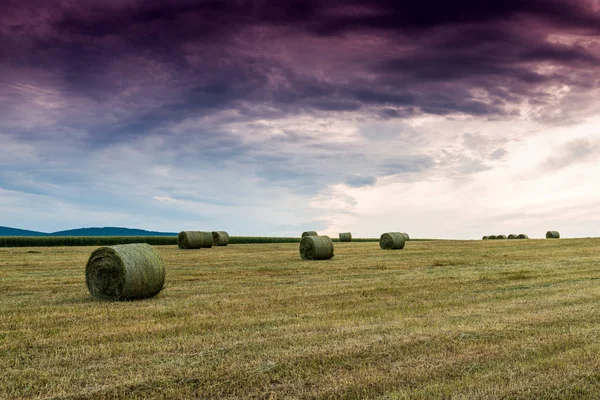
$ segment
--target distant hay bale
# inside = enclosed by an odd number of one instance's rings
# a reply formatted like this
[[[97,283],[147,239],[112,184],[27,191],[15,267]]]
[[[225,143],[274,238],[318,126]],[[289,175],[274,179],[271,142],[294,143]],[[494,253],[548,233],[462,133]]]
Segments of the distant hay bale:
[[[181,231],[178,236],[178,247],[181,249],[199,249],[203,247],[204,238],[205,236],[203,232],[197,231]],[[212,245],[212,234],[210,240]]]
[[[212,234],[212,244],[215,246],[227,246],[229,243],[229,235],[227,232],[223,231],[213,231]]]
[[[406,240],[404,235],[400,232],[389,232],[381,235],[379,243],[381,249],[389,250],[398,249],[403,249]]]
[[[558,231],[547,231],[546,236],[547,239],[554,238],[552,239],[556,239],[560,238],[560,235]]]
[[[517,236],[519,235],[515,234],[509,234],[507,238],[508,239],[517,239]]]
[[[306,237],[307,236],[318,236],[317,232],[313,231],[306,231],[302,233],[302,238]]]
[[[301,239],[299,248],[300,254],[302,259],[313,260],[323,260],[332,258],[334,254],[334,248],[332,240],[327,236],[320,236],[308,235]]]
[[[507,239],[506,235],[496,235],[496,239],[498,240],[503,239]]]
[[[496,240],[497,238],[497,236],[495,235],[492,235],[488,236],[488,239],[491,240]]]
[[[164,263],[159,253],[150,245],[143,243],[137,243],[105,247],[101,247],[92,252],[86,266],[86,284],[90,293],[97,298],[111,300],[126,300],[153,297],[163,289],[166,273]]]
[[[403,232],[402,234],[404,237],[405,241],[409,241],[410,239],[409,235],[407,233]]]
[[[517,239],[529,239],[528,235],[524,234],[519,234],[517,237]]]
[[[489,236],[484,236],[483,235],[482,240],[488,240],[489,238]]]
[[[351,232],[347,232],[343,233],[339,233],[339,241],[342,242],[350,242],[352,241],[352,237]]]

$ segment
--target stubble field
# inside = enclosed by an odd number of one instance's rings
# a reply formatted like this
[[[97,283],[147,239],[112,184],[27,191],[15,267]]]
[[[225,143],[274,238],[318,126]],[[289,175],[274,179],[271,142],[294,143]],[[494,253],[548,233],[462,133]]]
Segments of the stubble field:
[[[173,246],[156,246],[167,266],[167,287],[155,298],[129,302],[93,301],[85,285],[85,264],[94,247],[0,248],[0,398],[52,399],[241,398],[375,398],[387,399],[476,398],[553,399],[600,398],[600,239],[562,239],[558,240],[453,241],[408,242],[403,251],[382,251],[376,243],[335,243],[335,258],[324,261],[300,260],[297,244],[250,244],[185,251]]]

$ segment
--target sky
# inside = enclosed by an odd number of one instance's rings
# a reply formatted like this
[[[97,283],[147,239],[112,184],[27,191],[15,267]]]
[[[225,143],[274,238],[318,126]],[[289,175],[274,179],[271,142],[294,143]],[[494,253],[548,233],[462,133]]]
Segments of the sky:
[[[54,1],[50,0],[4,0],[0,15],[0,225],[48,232],[81,227],[120,226],[160,231],[225,230],[233,235],[298,236],[305,229],[335,236],[348,230],[356,237],[377,237],[385,231],[407,231],[411,237],[477,239],[484,235],[519,233],[542,238],[547,230],[559,230],[562,237],[600,237],[600,0],[409,1],[365,0],[334,1],[292,0],[141,1],[123,0]]]

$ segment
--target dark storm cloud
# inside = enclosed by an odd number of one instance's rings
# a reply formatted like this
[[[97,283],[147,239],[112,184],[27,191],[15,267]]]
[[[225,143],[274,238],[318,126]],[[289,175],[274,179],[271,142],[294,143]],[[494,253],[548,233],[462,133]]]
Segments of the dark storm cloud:
[[[0,47],[4,50],[0,70],[6,78],[0,84],[3,90],[17,77],[21,82],[31,80],[41,87],[51,85],[67,103],[59,123],[88,130],[96,137],[109,138],[126,134],[138,135],[164,125],[230,108],[248,111],[247,118],[262,118],[261,111],[250,111],[245,104],[267,105],[271,117],[301,113],[359,111],[372,112],[384,118],[399,118],[426,113],[442,115],[457,113],[480,116],[492,116],[514,113],[508,106],[524,101],[538,105],[550,104],[553,97],[543,92],[548,86],[566,84],[583,88],[596,87],[598,67],[597,41],[600,35],[600,14],[589,1],[517,0],[500,2],[466,1],[444,1],[392,2],[381,0],[338,2],[297,1],[279,2],[268,0],[242,1],[93,1],[83,4],[26,0],[5,2],[0,22]],[[14,107],[6,96],[0,95],[0,113],[8,114]],[[381,49],[360,38],[364,34],[384,42]],[[317,43],[303,52],[297,49],[304,43]],[[565,36],[565,40],[550,39],[550,34]],[[278,53],[271,50],[278,44],[284,49]],[[74,106],[87,107],[85,114]]]

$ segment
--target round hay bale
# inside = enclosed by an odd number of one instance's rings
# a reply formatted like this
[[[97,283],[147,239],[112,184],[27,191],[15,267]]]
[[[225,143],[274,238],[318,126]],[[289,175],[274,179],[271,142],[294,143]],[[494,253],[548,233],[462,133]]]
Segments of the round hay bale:
[[[347,232],[343,233],[339,233],[339,241],[342,242],[350,242],[352,241],[352,237],[351,232]]]
[[[546,236],[547,239],[554,238],[552,239],[556,239],[560,238],[560,235],[558,231],[547,231]]]
[[[407,233],[403,232],[402,234],[404,237],[405,241],[409,241],[410,239],[409,235]]]
[[[381,249],[391,250],[396,249],[403,249],[405,242],[405,236],[400,232],[389,232],[381,235],[379,243]]]
[[[301,237],[303,238],[307,236],[318,236],[317,232],[313,231],[307,231],[303,232]]]
[[[212,234],[212,244],[215,246],[227,246],[229,243],[229,235],[227,232],[223,231],[213,231]]]
[[[503,239],[507,239],[506,235],[496,235],[496,239],[499,240]]]
[[[508,239],[517,239],[517,236],[519,235],[515,234],[509,234],[507,238]]]
[[[517,237],[517,239],[529,239],[528,235],[524,234],[519,234]]]
[[[164,263],[159,253],[150,245],[143,243],[137,243],[105,247],[101,247],[92,252],[86,266],[86,284],[90,293],[97,298],[111,300],[126,300],[153,297],[163,289],[166,273]]]
[[[205,231],[201,231],[203,232],[199,232],[203,235],[202,244],[202,248],[212,248],[213,244],[213,237],[212,232]]]
[[[483,235],[482,240],[488,240],[489,238],[489,236],[484,236]]]
[[[334,248],[332,240],[327,236],[320,236],[308,235],[301,239],[299,247],[300,254],[302,259],[313,260],[323,260],[332,258],[334,254]]]
[[[491,240],[496,240],[497,238],[497,236],[495,235],[492,235],[488,236],[488,239]]]
[[[178,236],[178,247],[181,249],[198,249],[203,247],[204,237],[203,232],[197,231],[181,231]],[[211,236],[211,244],[212,242],[212,234]]]

